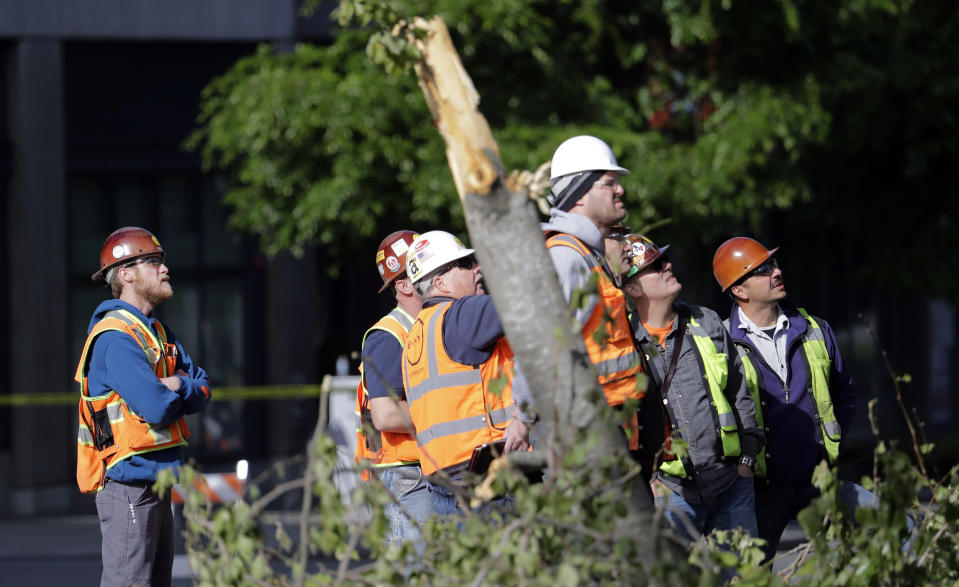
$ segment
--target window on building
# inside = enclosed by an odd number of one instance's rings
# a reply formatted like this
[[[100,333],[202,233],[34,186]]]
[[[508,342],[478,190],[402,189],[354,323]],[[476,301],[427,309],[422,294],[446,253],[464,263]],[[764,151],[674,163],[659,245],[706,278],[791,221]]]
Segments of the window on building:
[[[207,371],[218,388],[244,384],[244,291],[242,245],[240,238],[226,230],[227,211],[221,203],[222,190],[218,187],[216,178],[188,172],[143,172],[128,175],[73,175],[68,181],[70,240],[72,347],[73,356],[79,357],[92,313],[99,302],[111,296],[106,288],[91,281],[90,276],[96,270],[100,248],[107,235],[118,227],[132,225],[144,227],[156,235],[164,248],[175,296],[158,307],[156,315],[169,325],[192,358]],[[242,451],[244,413],[239,402],[215,402],[203,413],[190,418],[195,437],[190,449],[193,456],[206,460],[229,458]]]

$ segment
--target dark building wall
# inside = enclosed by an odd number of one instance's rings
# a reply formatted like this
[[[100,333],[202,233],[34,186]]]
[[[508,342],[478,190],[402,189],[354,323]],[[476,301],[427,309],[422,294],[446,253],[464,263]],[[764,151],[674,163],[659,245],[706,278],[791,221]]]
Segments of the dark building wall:
[[[176,295],[157,310],[219,386],[320,381],[319,348],[327,329],[316,309],[322,279],[311,259],[273,262],[260,256],[253,244],[227,231],[223,178],[201,173],[198,158],[180,146],[194,126],[202,87],[261,42],[291,43],[299,39],[322,40],[329,34],[327,12],[305,22],[294,15],[299,2],[267,0],[170,1],[27,0],[0,3],[0,55],[4,56],[0,103],[0,213],[5,239],[0,258],[0,324],[8,334],[0,348],[3,393],[61,392],[75,389],[72,376],[91,311],[108,293],[89,280],[104,238],[118,226],[133,224],[153,229],[167,249]],[[77,493],[74,483],[76,408],[71,406],[3,408],[0,441],[0,512],[28,514],[92,507],[92,502]],[[190,418],[194,434],[188,455],[213,466],[240,458],[266,458],[299,450],[303,443],[283,422],[287,412],[280,404],[252,411],[242,402],[216,402],[202,415]],[[278,306],[303,309],[294,328],[269,318],[269,309]],[[296,352],[270,354],[270,344]]]

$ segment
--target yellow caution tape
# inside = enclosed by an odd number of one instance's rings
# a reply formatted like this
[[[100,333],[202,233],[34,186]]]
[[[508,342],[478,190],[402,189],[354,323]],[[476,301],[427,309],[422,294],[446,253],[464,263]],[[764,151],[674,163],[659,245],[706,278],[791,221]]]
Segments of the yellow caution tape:
[[[252,400],[267,400],[286,399],[302,397],[317,397],[329,390],[329,386],[319,385],[283,385],[279,386],[229,387],[214,387],[211,401]],[[27,393],[4,395],[0,394],[0,406],[76,405],[79,399],[79,392],[60,392],[56,393]]]

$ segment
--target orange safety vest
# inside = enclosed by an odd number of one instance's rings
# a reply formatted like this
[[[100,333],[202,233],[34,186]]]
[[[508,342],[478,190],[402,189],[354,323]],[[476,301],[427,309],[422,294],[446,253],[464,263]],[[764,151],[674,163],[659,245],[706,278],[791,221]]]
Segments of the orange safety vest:
[[[563,233],[557,233],[546,239],[546,247],[564,246],[574,249],[584,257],[591,271],[598,276],[598,298],[593,310],[582,329],[585,346],[591,361],[598,374],[598,380],[602,387],[608,404],[612,406],[622,405],[627,399],[641,399],[646,391],[638,388],[635,375],[641,371],[640,363],[627,317],[626,299],[622,291],[617,288],[605,268],[605,259],[590,251],[577,237]]]
[[[512,398],[513,352],[505,337],[498,340],[490,357],[478,367],[459,363],[449,358],[443,342],[443,323],[451,302],[446,302],[421,310],[410,332],[403,356],[404,385],[413,421],[417,431],[416,439],[420,450],[420,462],[425,475],[469,461],[475,447],[503,438],[506,427],[517,410]]]
[[[355,413],[357,441],[355,456],[356,463],[366,460],[372,463],[374,467],[387,467],[419,463],[419,453],[415,438],[411,434],[398,432],[378,431],[373,425],[368,406],[369,396],[365,384],[365,376],[361,361],[360,370],[360,383],[357,390]],[[382,318],[364,334],[362,346],[365,346],[365,340],[375,330],[382,330],[394,336],[402,349],[405,345],[408,334],[414,319],[397,306],[388,314]],[[369,480],[369,471],[362,471],[362,478]],[[380,375],[370,374],[375,377]]]
[[[130,408],[124,399],[114,389],[100,396],[90,397],[87,378],[93,343],[101,333],[112,330],[124,332],[133,337],[144,352],[158,378],[165,377],[174,372],[176,363],[176,346],[168,343],[163,325],[156,321],[157,336],[134,315],[127,310],[111,310],[93,327],[86,340],[75,376],[81,387],[81,396],[78,406],[79,426],[78,435],[77,482],[82,493],[99,492],[105,482],[107,470],[130,456],[187,444],[190,432],[185,419],[181,418],[166,426],[154,426],[146,422]]]

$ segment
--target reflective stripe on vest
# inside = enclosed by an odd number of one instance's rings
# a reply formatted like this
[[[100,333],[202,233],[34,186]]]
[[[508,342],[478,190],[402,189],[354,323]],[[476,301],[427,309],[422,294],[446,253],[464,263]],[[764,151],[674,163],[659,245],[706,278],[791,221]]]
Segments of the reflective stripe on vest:
[[[635,375],[641,371],[639,356],[636,350],[627,316],[625,295],[614,284],[605,267],[605,260],[597,254],[592,252],[578,239],[572,235],[560,233],[547,238],[546,247],[563,246],[576,250],[585,260],[591,272],[597,279],[598,295],[593,311],[582,328],[584,343],[592,364],[598,374],[598,379],[608,403],[612,406],[622,405],[627,399],[641,399],[645,392],[637,387]]]
[[[516,412],[512,397],[512,351],[504,337],[498,340],[490,357],[478,367],[461,364],[450,358],[445,349],[442,335],[444,319],[451,303],[446,302],[421,310],[409,335],[403,358],[404,385],[412,417],[417,430],[417,442],[420,448],[420,463],[425,475],[469,461],[474,447],[503,438],[506,425]],[[506,377],[506,384],[498,395],[489,390],[490,384],[502,377]]]
[[[831,362],[820,325],[802,308],[796,308],[810,326],[802,338],[802,347],[810,375],[810,383],[813,399],[812,406],[820,423],[819,432],[829,463],[834,464],[838,457],[839,445],[841,438],[841,429],[835,416],[829,386]],[[757,424],[761,429],[765,430],[760,391],[761,385],[759,375],[751,357],[749,347],[743,346],[740,355],[743,365],[747,387],[756,405],[756,416]],[[765,448],[757,456],[756,475],[766,476]]]
[[[175,347],[167,343],[166,332],[158,321],[156,334],[133,314],[125,310],[110,310],[91,330],[84,345],[75,376],[81,387],[81,397],[78,404],[78,437],[77,480],[80,490],[85,493],[96,492],[102,488],[107,470],[131,456],[184,445],[190,433],[185,419],[181,418],[167,426],[153,426],[137,416],[121,396],[113,390],[97,396],[90,397],[87,377],[93,343],[100,334],[109,331],[119,331],[130,335],[142,349],[156,376],[161,379],[174,371],[176,362]]]
[[[371,421],[364,425],[364,410],[368,411],[368,392],[365,385],[365,377],[362,360],[360,366],[360,383],[358,387],[354,413],[357,442],[354,461],[368,460],[374,468],[392,467],[418,463],[419,456],[415,438],[407,433],[386,431],[380,432],[374,428]],[[375,330],[381,330],[390,334],[396,339],[401,348],[405,345],[408,334],[414,319],[401,308],[396,307],[365,332],[361,345],[361,350],[368,336]]]
[[[702,361],[713,407],[717,415],[720,427],[720,436],[723,448],[723,457],[738,456],[741,452],[737,421],[729,403],[724,394],[728,376],[728,359],[727,354],[718,352],[714,342],[703,328],[693,318],[689,317],[689,328]]]
[[[762,409],[762,403],[759,390],[758,375],[751,358],[748,356],[751,352],[748,346],[744,346],[736,345],[740,357],[747,389],[755,404],[755,420],[760,430],[765,431],[764,419]],[[756,457],[756,464],[754,470],[755,475],[761,477],[765,477],[766,469],[766,464],[765,449],[762,447]]]
[[[728,375],[728,359],[726,353],[719,353],[713,341],[705,330],[690,315],[687,333],[692,336],[705,371],[704,375],[710,395],[710,402],[720,424],[719,436],[723,450],[723,458],[741,455],[741,448],[736,419],[729,403],[723,392],[726,386]],[[686,478],[687,473],[681,459],[662,462],[660,468],[663,472],[673,476]]]
[[[830,368],[832,362],[825,344],[824,334],[818,323],[802,308],[796,308],[799,312],[808,322],[810,327],[803,339],[802,344],[811,377],[811,386],[814,399],[814,408],[820,421],[823,445],[826,451],[830,463],[835,463],[838,457],[839,445],[841,438],[841,430],[833,409],[833,405],[829,387]]]
[[[444,422],[434,425],[424,431],[416,433],[417,442],[421,445],[425,445],[435,439],[456,434],[482,429],[487,426],[487,422],[494,426],[500,426],[509,421],[516,413],[517,407],[513,405],[489,413],[489,416],[474,416],[457,420]]]

